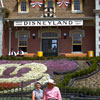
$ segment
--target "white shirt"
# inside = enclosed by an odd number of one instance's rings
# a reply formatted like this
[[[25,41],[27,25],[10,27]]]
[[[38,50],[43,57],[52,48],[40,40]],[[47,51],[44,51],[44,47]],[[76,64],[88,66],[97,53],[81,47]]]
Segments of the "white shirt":
[[[14,51],[10,51],[8,55],[11,56],[16,56],[16,52]]]
[[[17,55],[24,55],[24,52],[22,51],[19,52],[18,50]]]

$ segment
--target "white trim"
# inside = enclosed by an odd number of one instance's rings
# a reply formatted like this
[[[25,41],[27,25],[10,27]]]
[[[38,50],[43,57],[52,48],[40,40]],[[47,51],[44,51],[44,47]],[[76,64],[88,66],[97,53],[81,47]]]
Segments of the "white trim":
[[[18,14],[27,14],[29,12],[25,11],[22,11],[18,12]]]
[[[3,1],[1,0],[1,4],[4,9]]]
[[[99,54],[100,52],[100,48],[99,47],[100,43],[99,39],[100,35],[99,30],[100,28],[99,23],[100,21],[99,14],[96,14],[95,17],[95,24],[96,22],[95,29],[96,27],[95,34],[95,54],[96,56],[100,56]]]
[[[83,13],[83,11],[79,10],[76,10],[72,11],[72,13]]]
[[[3,52],[3,18],[1,14],[0,19],[0,56],[2,56]]]

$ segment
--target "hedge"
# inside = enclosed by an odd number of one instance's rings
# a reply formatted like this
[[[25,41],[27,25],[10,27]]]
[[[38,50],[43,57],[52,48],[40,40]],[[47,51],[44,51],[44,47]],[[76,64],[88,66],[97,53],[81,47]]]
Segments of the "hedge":
[[[76,87],[78,88],[72,87],[66,87],[66,91],[67,89],[66,93],[73,93],[77,95],[78,94],[80,96],[85,96],[83,95],[90,96],[100,96],[100,88],[96,89],[96,90],[84,87],[82,88]]]
[[[90,60],[92,64],[93,65],[88,68],[83,70],[82,70],[71,73],[67,74],[66,75],[63,80],[62,80],[56,85],[61,89],[62,88],[66,88],[66,86],[68,86],[71,80],[72,79],[82,77],[86,75],[90,74],[98,69],[97,63],[98,63],[99,60],[100,62],[100,57],[95,57],[97,58],[93,58]],[[65,86],[65,84],[66,84],[66,85]]]
[[[31,57],[22,57],[8,56],[2,56],[1,55],[0,60],[47,60],[56,59],[54,60],[58,59],[62,59],[73,60],[90,60],[92,58],[86,57],[73,57],[59,56],[47,56],[39,57],[35,56]]]

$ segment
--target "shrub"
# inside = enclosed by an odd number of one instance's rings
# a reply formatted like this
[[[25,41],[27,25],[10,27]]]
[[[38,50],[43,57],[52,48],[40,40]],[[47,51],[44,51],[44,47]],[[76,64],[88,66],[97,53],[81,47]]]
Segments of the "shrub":
[[[85,75],[87,75],[91,73],[92,73],[92,72],[97,70],[97,63],[100,59],[100,57],[96,58],[98,59],[95,58],[91,59],[92,66],[86,69],[79,71],[74,72],[71,74],[67,74],[62,82],[63,84],[66,83],[66,87],[68,85],[71,79],[72,78],[76,78],[81,77]],[[65,86],[64,84],[63,88]],[[92,94],[92,93],[91,92],[91,94]]]
[[[64,85],[62,87],[67,90],[65,91],[68,93],[78,93],[81,95],[79,96],[88,95],[94,96],[95,95],[100,96],[100,89],[96,89],[96,90],[89,88],[84,87],[82,88],[76,87],[78,88],[74,87],[68,87],[69,81],[70,83],[71,78],[77,78],[82,76],[87,75],[97,70],[98,68],[97,64],[98,62],[99,60],[100,62],[100,57],[96,57],[98,58],[92,58],[91,60],[92,66],[86,69],[79,71],[74,72],[70,74],[67,74],[62,82],[63,82]],[[65,85],[66,82],[67,85]],[[60,83],[61,85],[61,82]]]
[[[31,57],[22,57],[8,56],[4,56],[0,57],[1,60],[45,60],[58,59],[63,59],[76,60],[90,60],[92,58],[86,57],[73,57],[59,56],[50,56],[44,57],[46,56],[40,57],[35,56]],[[100,59],[99,57],[98,59]]]

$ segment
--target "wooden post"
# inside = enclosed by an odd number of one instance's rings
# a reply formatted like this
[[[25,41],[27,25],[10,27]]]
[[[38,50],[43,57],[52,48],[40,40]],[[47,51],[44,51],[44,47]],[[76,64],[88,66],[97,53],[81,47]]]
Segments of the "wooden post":
[[[23,100],[23,80],[21,83],[21,100]]]

